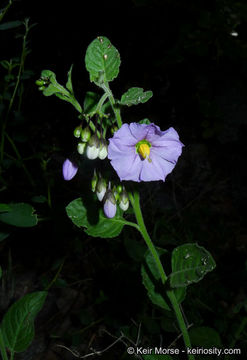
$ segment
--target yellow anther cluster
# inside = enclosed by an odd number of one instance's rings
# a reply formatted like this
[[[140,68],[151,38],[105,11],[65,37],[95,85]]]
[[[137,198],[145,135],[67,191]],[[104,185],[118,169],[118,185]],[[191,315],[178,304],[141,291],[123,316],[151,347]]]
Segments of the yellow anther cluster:
[[[150,146],[147,144],[144,143],[140,145],[138,151],[139,155],[141,155],[143,159],[147,159],[145,158],[149,157],[150,153]]]

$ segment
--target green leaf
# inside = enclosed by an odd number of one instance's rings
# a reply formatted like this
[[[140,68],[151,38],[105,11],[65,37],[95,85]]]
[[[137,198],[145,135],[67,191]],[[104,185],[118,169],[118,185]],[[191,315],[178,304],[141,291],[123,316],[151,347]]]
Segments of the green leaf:
[[[73,94],[72,77],[71,79],[72,73],[73,64],[72,66],[71,64],[70,70],[68,72],[68,79],[66,84],[66,88],[68,89],[71,94]]]
[[[34,210],[32,206],[28,204],[24,203],[17,203],[15,204],[7,204],[10,208],[8,211],[0,214],[0,221],[1,221],[7,224],[19,227],[31,227],[36,225],[38,221],[37,216],[38,215],[34,214]]]
[[[41,73],[41,78],[44,79],[49,82],[49,84],[43,91],[43,95],[48,96],[50,96],[54,94],[59,93],[63,94],[67,96],[69,95],[69,92],[61,85],[57,82],[55,73],[49,70],[43,70]]]
[[[142,281],[144,285],[148,292],[148,295],[151,301],[156,305],[162,308],[167,310],[171,310],[168,304],[169,300],[165,298],[165,289],[163,285],[160,280],[160,275],[156,264],[152,254],[148,251],[145,257],[145,264],[141,266]],[[184,300],[186,293],[185,288],[177,288],[174,292],[177,299],[178,303],[180,303]],[[160,256],[167,254],[167,250],[155,247]]]
[[[43,305],[47,295],[47,291],[39,291],[41,292],[36,292],[26,295],[12,305],[4,316],[1,324],[1,328],[4,342],[7,348],[11,350],[11,352],[22,352],[29,346],[33,339],[34,335],[34,321],[36,316],[41,309]]]
[[[173,288],[177,288],[186,286],[192,283],[199,282],[206,274],[214,269],[216,265],[214,260],[209,252],[204,248],[195,243],[189,243],[180,246],[174,249],[172,255],[172,272],[169,277],[170,277],[170,283]]]
[[[222,347],[222,344],[220,336],[216,330],[212,328],[204,326],[200,326],[202,327],[193,327],[189,330],[189,334],[191,341],[192,345],[196,347],[197,346],[205,348],[219,347],[218,348]]]
[[[95,83],[99,86],[106,81],[108,82],[116,78],[119,72],[120,62],[120,56],[118,51],[111,43],[108,38],[102,36],[98,36],[95,40],[91,42],[87,49],[85,59],[86,68],[90,75],[90,81]]]
[[[7,204],[5,204],[1,203],[0,206],[0,212],[7,212],[11,210],[10,206]]]
[[[70,103],[75,107],[77,111],[82,112],[81,106],[75,98],[73,94],[72,84],[71,79],[71,77],[72,65],[68,73],[68,79],[66,85],[66,87],[71,91],[69,91],[57,82],[55,73],[49,70],[43,70],[41,73],[41,79],[42,79],[47,83],[46,86],[43,91],[43,95],[48,96],[50,96],[54,94],[59,98]]]
[[[140,103],[144,103],[148,101],[152,96],[153,95],[152,91],[148,91],[144,92],[142,88],[137,87],[133,87],[129,89],[128,90],[128,91],[122,95],[120,102],[121,105],[128,105],[126,106],[136,105]]]
[[[18,20],[14,21],[6,22],[0,25],[0,30],[7,30],[15,28],[20,26],[24,24],[22,23],[24,22]]]
[[[122,229],[125,224],[125,219],[121,216],[121,212],[119,208],[115,217],[111,219],[105,217],[102,209],[97,207],[97,203],[92,201],[85,204],[81,198],[79,198],[74,200],[66,206],[66,211],[68,216],[76,226],[85,228],[84,231],[89,235],[95,237],[108,238],[112,238],[118,236],[122,230]]]

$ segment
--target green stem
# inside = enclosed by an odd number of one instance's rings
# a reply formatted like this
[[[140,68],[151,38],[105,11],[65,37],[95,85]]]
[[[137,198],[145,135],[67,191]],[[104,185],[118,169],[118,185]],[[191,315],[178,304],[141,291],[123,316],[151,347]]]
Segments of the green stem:
[[[2,360],[8,360],[8,357],[6,351],[4,342],[1,327],[0,330],[0,351],[2,356]]]
[[[161,280],[164,285],[168,278],[165,272],[159,257],[159,255],[147,231],[142,214],[140,203],[140,199],[139,194],[136,190],[133,196],[130,192],[129,197],[133,207],[135,214],[140,233],[141,233],[149,249],[153,256],[160,274]],[[165,291],[171,303],[177,319],[178,324],[183,336],[184,343],[186,348],[191,348],[191,345],[189,336],[185,322],[179,305],[173,290],[170,289]],[[189,354],[188,355],[188,360],[194,360],[194,356]]]
[[[109,86],[108,82],[104,82],[102,86],[103,89],[107,95],[111,104],[112,108],[116,118],[117,124],[119,128],[122,126],[122,122],[121,118],[120,109],[116,106],[116,102],[112,93]]]
[[[13,149],[16,154],[17,158],[20,162],[26,175],[29,180],[30,184],[34,187],[35,185],[31,175],[27,169],[19,152],[14,142],[11,138],[6,132],[5,135],[5,136],[11,145]]]
[[[28,20],[27,19],[24,23],[25,27],[25,33],[23,37],[22,50],[19,68],[15,85],[14,90],[12,94],[12,96],[10,100],[7,112],[5,119],[3,122],[2,129],[1,141],[0,156],[1,162],[3,161],[4,149],[4,144],[7,124],[10,112],[11,112],[16,95],[20,82],[22,73],[23,73],[25,60],[26,52],[26,41],[29,30],[28,24]]]

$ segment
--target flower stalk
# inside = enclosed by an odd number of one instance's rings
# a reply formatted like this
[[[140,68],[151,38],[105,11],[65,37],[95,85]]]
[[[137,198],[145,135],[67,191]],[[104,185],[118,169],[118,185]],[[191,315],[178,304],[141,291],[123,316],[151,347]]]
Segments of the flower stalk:
[[[144,221],[140,205],[140,197],[138,192],[134,190],[134,193],[129,193],[129,198],[133,207],[134,212],[137,220],[138,228],[142,236],[145,241],[148,248],[152,254],[158,269],[163,286],[168,278],[166,274],[162,264],[158,253],[148,233]],[[165,291],[171,303],[173,309],[175,313],[179,327],[183,336],[184,343],[186,348],[191,348],[191,344],[188,332],[183,315],[180,308],[173,290],[170,289]],[[192,354],[188,354],[188,360],[194,360],[194,356]]]

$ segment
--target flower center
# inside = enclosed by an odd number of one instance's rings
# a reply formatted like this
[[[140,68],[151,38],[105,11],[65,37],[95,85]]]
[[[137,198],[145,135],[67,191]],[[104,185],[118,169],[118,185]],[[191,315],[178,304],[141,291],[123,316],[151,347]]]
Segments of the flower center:
[[[148,155],[149,157],[150,151],[150,147],[146,144],[141,144],[139,148],[139,154],[145,159]]]
[[[148,158],[149,161],[149,159],[151,144],[146,140],[142,140],[136,144],[136,150],[139,155],[144,159]]]

